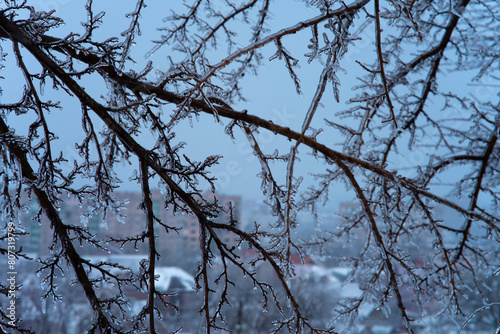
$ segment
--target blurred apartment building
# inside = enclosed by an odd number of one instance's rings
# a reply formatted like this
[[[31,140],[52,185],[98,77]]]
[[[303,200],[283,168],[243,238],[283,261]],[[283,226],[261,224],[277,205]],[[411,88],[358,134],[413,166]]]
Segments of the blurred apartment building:
[[[147,240],[141,237],[147,226],[146,215],[141,207],[142,197],[141,192],[115,192],[113,196],[125,205],[118,215],[109,210],[104,221],[102,213],[89,215],[88,210],[72,197],[68,197],[60,206],[60,216],[65,225],[86,226],[89,232],[94,235],[97,240],[103,240],[102,245],[109,250],[105,252],[89,244],[75,245],[81,254],[96,255],[105,253],[118,254],[146,254],[148,250]],[[199,241],[200,235],[200,227],[196,216],[182,213],[174,213],[171,207],[165,208],[163,204],[162,195],[156,189],[152,194],[153,210],[155,215],[160,221],[154,223],[157,250],[160,254],[160,264],[178,263],[179,259],[184,262],[197,261],[200,255]],[[28,234],[21,238],[22,245],[25,252],[37,253],[41,256],[48,254],[53,238],[52,230],[48,220],[43,213],[38,223],[34,218],[39,212],[38,203],[33,199],[28,205],[28,211],[21,214],[21,223]],[[231,206],[233,220],[241,221],[242,201],[240,196],[222,195],[215,195],[219,204],[226,209],[213,219],[215,222],[229,224],[231,220]],[[220,230],[218,235],[221,240],[229,244],[235,244],[236,236],[229,232]],[[207,194],[207,198],[214,200],[214,194]],[[134,237],[139,242],[134,242]],[[164,228],[167,226],[173,229]],[[126,240],[130,242],[121,242]]]

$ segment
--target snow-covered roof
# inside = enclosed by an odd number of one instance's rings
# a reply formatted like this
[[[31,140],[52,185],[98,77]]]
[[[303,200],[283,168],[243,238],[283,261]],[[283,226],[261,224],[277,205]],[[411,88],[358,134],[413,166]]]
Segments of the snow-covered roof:
[[[155,275],[157,276],[155,285],[158,290],[166,292],[170,289],[172,291],[193,291],[195,286],[196,286],[194,277],[182,269],[177,267],[155,267]],[[115,263],[130,268],[134,273],[138,273],[141,261],[146,259],[144,255],[110,255],[106,256],[89,256],[88,259],[94,263],[97,263],[103,261],[111,263]],[[113,274],[127,273],[127,272],[117,268],[108,268]],[[100,275],[94,270],[92,270],[91,276]]]
[[[331,268],[327,268],[320,265],[303,265],[295,267],[295,271],[298,278],[307,279],[311,279],[317,281],[321,281],[325,288],[338,291],[337,294],[344,298],[354,298],[360,296],[362,292],[356,283],[350,283],[342,282],[337,276],[346,277],[349,273],[350,269],[338,267]]]
[[[122,266],[129,268],[136,273],[139,271],[140,266],[140,262],[147,259],[147,255],[135,254],[112,254],[108,255],[96,255],[86,256],[84,257],[94,263],[105,262],[112,263],[116,263]],[[117,273],[122,270],[113,269],[112,272]]]
[[[329,269],[332,273],[343,278],[347,277],[350,273],[351,272],[351,268],[341,267],[334,267]]]
[[[154,273],[158,276],[155,284],[157,289],[163,291],[168,291],[171,287],[174,280],[177,280],[181,287],[180,289],[176,287],[175,290],[188,291],[194,290],[195,284],[194,277],[182,269],[177,267],[157,267]]]

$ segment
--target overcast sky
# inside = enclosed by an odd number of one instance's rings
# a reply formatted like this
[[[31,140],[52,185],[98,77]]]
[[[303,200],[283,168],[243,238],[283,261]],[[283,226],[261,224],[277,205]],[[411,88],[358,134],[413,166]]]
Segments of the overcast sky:
[[[187,141],[185,154],[201,160],[208,155],[219,154],[224,156],[219,165],[212,170],[218,179],[219,192],[231,194],[235,193],[252,198],[261,198],[260,181],[256,176],[260,171],[260,167],[247,141],[241,133],[236,132],[237,140],[233,142],[224,133],[224,126],[228,124],[228,120],[223,120],[223,124],[217,124],[212,116],[204,115],[192,123],[186,122],[175,129],[178,141]],[[234,106],[235,109],[247,109],[249,112],[295,129],[300,129],[302,118],[307,110],[310,99],[316,87],[317,78],[321,70],[318,66],[308,65],[301,68],[302,83],[312,80],[310,85],[303,84],[303,96],[294,95],[294,85],[282,63],[278,60],[269,63],[268,58],[273,54],[275,48],[268,48],[265,53],[266,58],[258,76],[247,75],[243,80],[242,84],[250,102]],[[46,99],[61,101],[64,110],[53,112],[49,117],[50,126],[60,138],[55,145],[68,158],[78,158],[73,142],[84,137],[81,127],[81,113],[78,101],[68,98],[65,94],[49,95],[51,90],[47,89]],[[170,6],[176,6],[179,11],[181,2],[151,2],[143,12],[143,19],[141,25],[142,35],[134,49],[137,71],[141,70],[148,60],[152,60],[158,68],[168,55],[163,49],[147,59],[145,55],[153,46],[149,41],[159,38],[161,33],[156,28],[167,25],[162,20],[170,14]],[[65,20],[65,24],[57,30],[58,36],[64,36],[71,32],[82,32],[81,22],[87,20],[84,8],[86,1],[78,0],[34,1],[35,8],[43,10],[56,10],[56,14]],[[120,6],[110,6],[108,2],[95,2],[95,7],[106,12],[103,25],[94,36],[96,40],[117,36],[128,27],[128,21],[123,17],[134,9],[136,1],[120,1]],[[11,54],[7,58],[2,73],[4,85],[0,82],[2,90],[2,103],[16,102],[21,96],[24,82]],[[297,2],[294,6],[283,5],[275,10],[274,19],[268,27],[272,33],[293,24],[301,17],[312,17],[314,13]],[[263,130],[258,137],[263,149],[270,154],[275,148],[280,150],[280,154],[288,153],[290,143],[279,139],[271,133]],[[33,114],[20,117],[10,117],[9,121],[18,134],[26,134],[29,123],[34,119]],[[102,81],[86,82],[86,89],[95,95],[105,94],[105,85]],[[39,68],[25,50],[23,53],[33,72]],[[298,34],[294,38],[301,42],[296,44],[302,47],[309,36]],[[293,38],[286,38],[285,45],[291,49],[295,47]],[[138,189],[134,183],[128,185],[124,183],[124,189]],[[131,172],[131,168],[123,168],[126,172],[121,175],[126,179]],[[48,33],[54,35],[56,31],[52,30]],[[19,85],[11,85],[15,81]]]
[[[305,46],[310,36],[309,30],[283,39],[284,45],[297,56],[302,66],[298,71],[303,91],[303,96],[295,94],[294,86],[282,61],[276,60],[270,63],[269,58],[275,51],[274,44],[264,48],[264,63],[257,76],[246,75],[241,82],[249,102],[232,106],[239,110],[246,109],[251,113],[299,131],[314,93],[322,67],[316,63],[308,64],[303,56],[306,51]],[[175,129],[177,140],[187,142],[185,155],[201,160],[210,155],[220,154],[224,156],[219,165],[212,170],[218,180],[219,192],[229,194],[240,194],[247,198],[261,198],[260,181],[256,176],[260,171],[258,161],[253,155],[248,142],[240,132],[236,131],[236,141],[232,142],[224,132],[224,127],[229,122],[223,119],[223,124],[217,124],[211,115],[203,115],[191,123],[186,121]],[[337,104],[334,100],[331,87],[327,87],[327,93],[323,102],[325,107],[318,110],[313,127],[325,129],[324,118],[346,108],[345,101],[354,95],[352,89],[356,79],[362,72],[356,60],[362,61],[373,52],[369,28],[349,51],[348,56],[341,62],[347,72],[338,74],[341,80],[340,95],[341,103]],[[142,36],[138,38],[133,54],[137,62],[136,71],[140,71],[148,60],[152,60],[157,68],[161,68],[166,59],[168,49],[161,49],[149,58],[144,57],[153,45],[149,42],[159,38],[161,34],[156,28],[168,25],[162,20],[171,14],[169,6],[177,6],[176,10],[180,9],[181,1],[160,2],[154,0],[142,13],[143,20],[141,24]],[[83,138],[80,107],[75,99],[71,99],[62,93],[57,95],[46,95],[46,99],[61,100],[64,109],[53,113],[50,117],[52,130],[60,136],[59,147],[67,158],[77,158],[74,141]],[[117,36],[128,27],[129,23],[124,16],[135,9],[136,0],[119,1],[95,1],[95,7],[106,12],[104,24],[95,35],[96,40]],[[71,32],[82,32],[81,23],[87,19],[84,7],[86,0],[41,0],[32,2],[38,9],[47,10],[55,9],[57,13],[67,23],[58,30],[58,36],[64,36]],[[271,33],[294,24],[301,19],[313,17],[317,14],[299,2],[274,2],[273,19],[267,27]],[[22,93],[23,80],[16,80],[20,85],[12,85],[9,77],[20,76],[13,57],[8,57],[2,74],[6,79],[0,85],[3,90],[2,103],[17,101]],[[292,144],[264,130],[258,136],[264,152],[269,153],[278,148],[281,155],[288,153]],[[308,162],[309,149],[301,146],[301,162],[297,167],[298,174],[305,176],[304,185],[308,184],[312,174],[324,170],[322,163],[312,159]],[[400,172],[404,172],[404,166],[416,161],[427,153],[416,150],[400,157]],[[93,95],[106,94],[105,82],[100,81],[85,82],[87,90]],[[32,116],[22,116],[11,122],[16,128],[17,133],[25,133]],[[333,192],[333,201],[340,201],[350,197],[342,186]],[[329,143],[329,136],[335,136],[334,132],[327,132],[319,137],[321,142]],[[124,165],[122,178],[126,181],[132,169]],[[135,183],[125,184],[123,190],[138,189]],[[214,54],[214,62],[225,55],[222,49],[220,55]],[[285,183],[284,168],[280,180]],[[457,81],[453,76],[450,81],[455,85]],[[36,65],[31,64],[33,71],[37,69]],[[342,146],[332,148],[342,150]],[[478,88],[474,88],[479,95]]]

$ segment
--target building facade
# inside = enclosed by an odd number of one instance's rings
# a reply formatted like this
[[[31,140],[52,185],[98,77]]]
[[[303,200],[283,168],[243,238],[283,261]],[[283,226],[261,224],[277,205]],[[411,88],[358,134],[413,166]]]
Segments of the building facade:
[[[60,216],[65,224],[86,227],[95,238],[102,241],[101,245],[113,254],[146,254],[148,250],[148,245],[143,233],[147,228],[147,222],[146,215],[141,207],[142,199],[142,194],[138,192],[116,192],[112,195],[123,204],[117,214],[111,210],[107,211],[105,216],[102,212],[95,214],[89,214],[87,208],[72,197],[68,197],[60,206]],[[157,251],[160,255],[160,264],[164,265],[184,263],[188,265],[197,262],[200,257],[200,225],[195,215],[178,212],[174,213],[171,207],[165,207],[162,195],[158,190],[153,190],[152,195],[153,209],[155,216],[159,221],[155,221],[154,225]],[[21,214],[20,221],[27,234],[20,238],[24,251],[38,254],[42,256],[48,255],[53,236],[49,221],[41,211],[35,200],[28,201],[27,210]],[[206,194],[206,198],[217,203],[224,208],[213,220],[219,223],[228,224],[241,221],[242,201],[240,196]],[[81,244],[80,254],[97,255],[105,252],[90,244]],[[219,239],[226,243],[231,245],[236,243],[236,236],[228,231],[219,230],[218,235]]]

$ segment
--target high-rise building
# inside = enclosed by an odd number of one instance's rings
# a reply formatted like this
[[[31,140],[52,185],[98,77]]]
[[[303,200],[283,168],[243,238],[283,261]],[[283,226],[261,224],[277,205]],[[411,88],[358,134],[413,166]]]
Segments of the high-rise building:
[[[65,224],[86,227],[91,234],[95,235],[96,240],[101,240],[100,244],[112,253],[132,253],[147,254],[148,246],[144,233],[147,228],[147,218],[141,206],[142,200],[142,193],[136,192],[115,192],[112,196],[124,205],[117,213],[107,209],[105,216],[102,212],[89,214],[87,208],[72,197],[68,197],[60,206],[60,216]],[[164,207],[161,193],[155,189],[151,195],[155,217],[160,220],[154,222],[154,230],[157,237],[155,241],[157,250],[160,255],[160,263],[169,264],[182,262],[188,265],[198,261],[200,257],[200,223],[195,215],[178,212],[174,213],[172,206]],[[48,253],[53,238],[49,220],[42,214],[39,224],[33,219],[39,211],[38,204],[33,200],[28,204],[29,212],[21,214],[21,221],[29,234],[22,239],[25,244],[22,249],[43,255]],[[213,220],[218,223],[229,224],[241,220],[242,201],[240,196],[206,194],[206,198],[217,203],[224,208]],[[232,245],[236,243],[237,236],[226,230],[217,230],[217,234],[220,240],[227,244]],[[99,254],[104,252],[90,244],[82,244],[79,251],[83,254]]]

